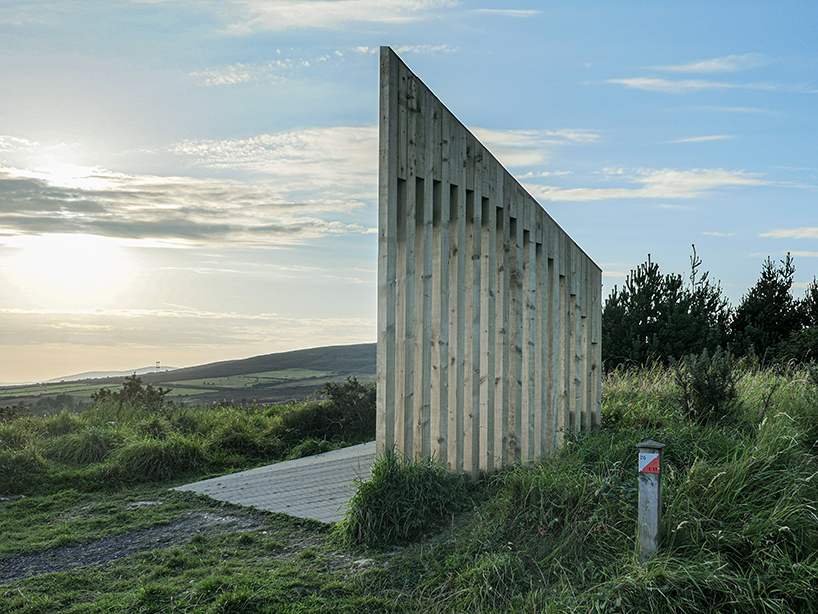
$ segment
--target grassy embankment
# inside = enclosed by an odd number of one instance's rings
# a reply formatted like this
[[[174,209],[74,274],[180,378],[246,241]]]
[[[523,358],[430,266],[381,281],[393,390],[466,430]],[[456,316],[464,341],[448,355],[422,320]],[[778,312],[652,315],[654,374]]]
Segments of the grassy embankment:
[[[49,574],[0,587],[0,607],[21,612],[809,612],[818,610],[818,382],[806,372],[746,371],[737,383],[739,396],[719,414],[682,413],[673,373],[662,370],[608,376],[604,386],[603,429],[567,440],[566,446],[543,462],[513,468],[470,486],[430,465],[404,467],[392,458],[378,464],[371,485],[361,488],[345,525],[331,531],[328,527],[275,515],[252,513],[259,526],[250,530],[200,536],[165,550],[152,550],[99,567]],[[166,487],[229,469],[283,457],[299,446],[297,432],[285,443],[287,418],[283,408],[237,407],[125,418],[113,406],[91,409],[81,415],[17,420],[0,428],[3,490],[27,491],[27,497],[0,505],[0,529],[5,537],[0,557],[171,521],[192,512],[248,514],[249,512],[168,491]],[[665,442],[664,544],[653,560],[641,565],[635,559],[636,448],[645,437]],[[145,507],[133,503],[150,499],[161,504]],[[11,462],[20,470],[6,474]]]

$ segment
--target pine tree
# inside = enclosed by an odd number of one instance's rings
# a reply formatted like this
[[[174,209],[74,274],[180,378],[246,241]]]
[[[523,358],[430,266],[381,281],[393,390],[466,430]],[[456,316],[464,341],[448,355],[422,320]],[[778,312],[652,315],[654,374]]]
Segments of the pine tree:
[[[603,359],[606,368],[610,369],[621,365],[632,366],[656,362],[665,364],[689,354],[698,354],[707,349],[712,352],[726,344],[730,309],[727,300],[722,296],[720,285],[709,280],[707,272],[699,276],[699,269],[702,263],[692,246],[690,285],[685,284],[682,276],[673,273],[664,275],[650,258],[628,276],[621,290],[615,286],[604,307],[602,322],[602,337]]]
[[[779,266],[769,256],[763,264],[760,277],[754,286],[743,297],[736,311],[732,324],[733,348],[737,354],[755,353],[762,361],[768,361],[776,356],[778,345],[787,340],[791,335],[800,331],[807,323],[807,316],[802,305],[790,293],[796,268],[789,252]]]

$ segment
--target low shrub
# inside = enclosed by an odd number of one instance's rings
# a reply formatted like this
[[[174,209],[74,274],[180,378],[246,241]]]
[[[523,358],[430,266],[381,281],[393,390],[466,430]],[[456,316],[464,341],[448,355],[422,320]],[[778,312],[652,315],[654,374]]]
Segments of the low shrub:
[[[252,423],[246,417],[233,415],[228,418],[225,422],[214,429],[205,445],[205,449],[208,454],[215,454],[219,453],[237,455],[250,459],[280,459],[285,447],[274,435],[261,428],[263,425]]]
[[[716,423],[732,417],[736,412],[738,374],[732,368],[732,357],[719,348],[711,355],[705,348],[700,355],[687,355],[680,361],[673,363],[676,383],[678,387],[683,410],[692,422],[703,424]]]
[[[327,398],[321,402],[314,401],[292,406],[278,413],[280,420],[276,434],[286,443],[291,445],[310,438],[349,443],[360,443],[374,439],[376,414],[375,389],[374,384],[362,384],[355,377],[350,377],[343,383],[326,383],[321,393]]]
[[[442,463],[427,459],[415,460],[396,453],[388,453],[376,459],[369,480],[360,483],[349,504],[348,510],[342,523],[342,533],[347,541],[374,547],[379,547],[412,542],[425,535],[436,531],[456,513],[472,505],[464,475],[448,473]]]

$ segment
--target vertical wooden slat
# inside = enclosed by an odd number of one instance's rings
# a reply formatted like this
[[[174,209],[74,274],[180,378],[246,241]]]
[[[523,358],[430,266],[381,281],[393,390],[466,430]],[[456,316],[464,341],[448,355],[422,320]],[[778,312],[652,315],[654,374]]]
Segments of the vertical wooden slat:
[[[543,457],[547,452],[548,429],[547,414],[547,350],[547,317],[548,313],[545,294],[546,288],[546,265],[541,235],[535,246],[536,280],[535,299],[536,303],[535,314],[535,399],[536,403],[535,414],[535,441],[533,458]]]
[[[579,432],[582,428],[582,386],[583,382],[582,345],[581,291],[582,289],[580,251],[571,240],[572,267],[571,271],[572,291],[573,323],[574,327],[573,333],[573,384],[572,407],[575,419],[575,430]]]
[[[494,376],[495,372],[496,310],[496,280],[497,276],[496,251],[496,208],[488,197],[481,197],[482,205],[481,224],[482,228],[481,247],[481,283],[480,306],[481,347],[480,366],[480,435],[479,439],[480,459],[479,468],[485,471],[493,471],[495,467],[494,451],[495,409],[495,387]]]
[[[510,229],[509,218],[509,208],[505,206],[497,212],[497,281],[496,312],[497,318],[496,329],[499,337],[497,343],[495,378],[495,406],[498,410],[499,428],[495,428],[495,448],[498,460],[504,465],[508,463],[509,408],[510,404],[509,381],[509,334],[508,329],[510,297],[509,254]],[[498,197],[503,200],[502,192]]]
[[[379,112],[380,116],[379,155],[378,299],[377,389],[376,434],[376,454],[381,455],[394,445],[395,373],[393,366],[395,362],[396,309],[397,223],[397,173],[398,129],[397,114],[398,62],[394,55],[386,49],[381,49],[380,70],[381,89]]]
[[[382,47],[379,168],[377,449],[380,454],[393,446],[413,457],[439,456],[450,469],[477,477],[480,470],[491,471],[506,463],[535,458],[556,448],[566,430],[591,428],[599,424],[601,389],[601,272],[475,138],[389,49]]]

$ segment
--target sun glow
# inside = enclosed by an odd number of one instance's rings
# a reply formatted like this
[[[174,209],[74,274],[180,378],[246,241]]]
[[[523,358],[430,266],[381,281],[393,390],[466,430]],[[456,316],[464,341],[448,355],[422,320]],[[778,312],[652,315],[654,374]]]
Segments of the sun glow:
[[[115,239],[91,235],[71,234],[51,234],[39,236],[22,236],[0,237],[0,246],[12,249],[1,250],[9,254],[2,261],[2,276],[20,292],[22,297],[41,305],[68,307],[86,306],[103,307],[132,289],[134,278],[141,268],[139,262],[128,249]]]

